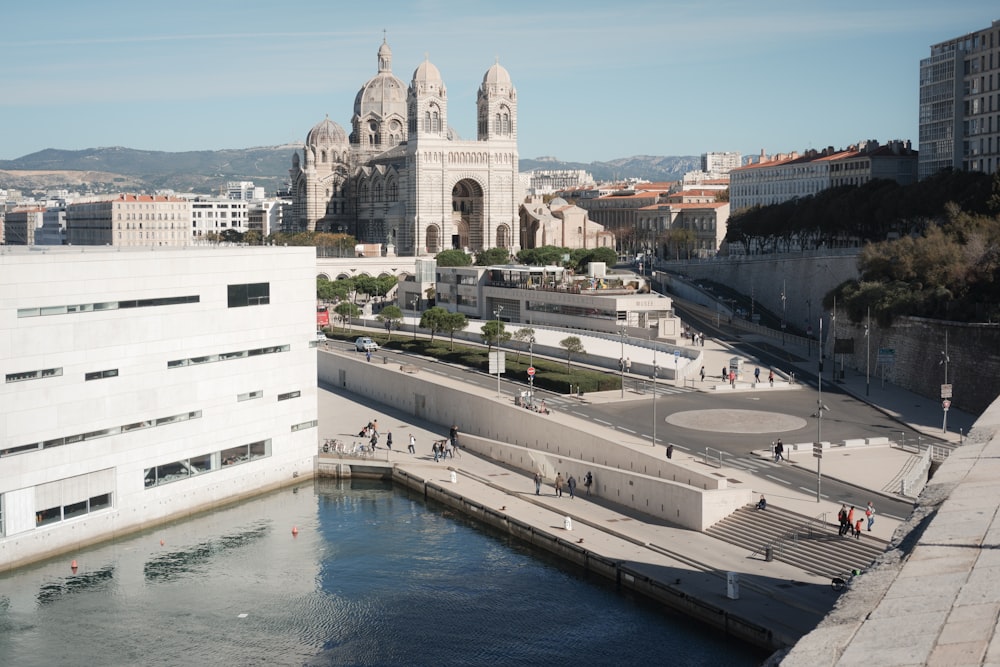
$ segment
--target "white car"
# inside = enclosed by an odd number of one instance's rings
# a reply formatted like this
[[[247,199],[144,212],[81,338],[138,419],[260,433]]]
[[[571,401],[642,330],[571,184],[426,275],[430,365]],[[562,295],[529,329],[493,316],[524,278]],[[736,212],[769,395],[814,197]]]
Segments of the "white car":
[[[379,349],[379,345],[369,337],[360,337],[356,339],[355,343],[357,351],[376,351]]]
[[[325,332],[321,331],[317,331],[316,334],[316,341],[319,342],[325,342],[328,340],[326,335]]]

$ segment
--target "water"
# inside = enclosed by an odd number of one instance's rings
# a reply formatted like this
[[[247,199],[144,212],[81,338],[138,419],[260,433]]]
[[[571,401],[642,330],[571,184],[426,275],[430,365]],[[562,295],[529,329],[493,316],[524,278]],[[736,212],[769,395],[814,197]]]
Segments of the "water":
[[[640,601],[621,596],[612,586],[470,523],[463,517],[382,482],[318,480],[47,562],[0,577],[0,665],[516,665],[591,664],[757,665],[765,656],[750,647]],[[68,566],[74,557],[80,567],[74,575]]]

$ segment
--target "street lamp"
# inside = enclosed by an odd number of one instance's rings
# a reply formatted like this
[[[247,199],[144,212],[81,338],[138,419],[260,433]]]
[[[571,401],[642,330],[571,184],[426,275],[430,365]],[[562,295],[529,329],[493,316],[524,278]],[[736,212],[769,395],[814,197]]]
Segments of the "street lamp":
[[[866,397],[870,395],[870,307],[868,307],[867,312],[864,333],[866,344]]]
[[[653,353],[653,371],[652,375],[653,379],[653,408],[652,415],[653,413],[652,436],[652,446],[655,447],[656,443],[656,409],[657,387],[658,368],[656,360],[656,349],[654,345]]]
[[[783,285],[780,297],[782,304],[782,319],[781,323],[782,337],[782,345],[785,346],[786,315],[786,298],[785,281],[783,278]]]
[[[536,341],[535,337],[533,336],[528,339],[529,349],[529,367],[533,368],[533,345]],[[533,396],[533,380],[534,374],[529,374],[529,404],[533,406],[534,405]]]
[[[621,339],[621,354],[619,362],[621,381],[621,398],[624,398],[624,381],[625,361],[624,344],[627,331],[627,326],[623,323],[620,327],[619,332]]]
[[[502,398],[501,389],[501,380],[500,349],[500,315],[504,308],[499,304],[495,306],[494,314],[496,318],[497,326],[495,332],[497,346],[496,355],[496,362],[498,382],[498,399]]]
[[[950,404],[950,399],[952,395],[951,388],[948,382],[948,364],[950,360],[948,353],[948,333],[946,330],[945,335],[945,342],[944,351],[942,351],[942,358],[940,363],[944,365],[944,383],[941,388],[943,413],[943,423],[942,432],[947,434],[947,415]]]
[[[417,306],[419,299],[419,295],[413,295],[411,302],[411,308],[414,312],[415,319],[413,327],[413,340],[417,339],[416,338],[416,331],[418,326],[416,316],[417,310]]]

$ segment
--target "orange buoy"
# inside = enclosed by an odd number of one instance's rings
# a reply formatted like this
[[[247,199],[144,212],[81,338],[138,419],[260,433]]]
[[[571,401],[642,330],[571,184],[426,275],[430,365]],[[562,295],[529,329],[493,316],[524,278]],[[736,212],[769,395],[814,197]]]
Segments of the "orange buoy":
[[[297,526],[293,526],[292,530],[292,534],[293,536],[297,536],[299,531],[298,530]]]
[[[161,539],[160,541],[160,545],[163,546],[164,546],[165,543],[164,540]]]
[[[76,560],[74,559],[71,563],[71,569],[74,574],[78,569],[78,565]]]

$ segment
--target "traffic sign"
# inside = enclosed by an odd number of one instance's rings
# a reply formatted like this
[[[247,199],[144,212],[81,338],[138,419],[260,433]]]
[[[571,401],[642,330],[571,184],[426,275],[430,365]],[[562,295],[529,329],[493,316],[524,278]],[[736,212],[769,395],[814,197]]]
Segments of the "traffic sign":
[[[877,363],[884,364],[893,364],[895,356],[895,348],[878,348]]]
[[[946,399],[942,401],[942,404],[943,408],[946,412],[950,407],[951,403],[951,401]]]
[[[941,399],[948,399],[952,397],[952,384],[941,384]]]
[[[535,369],[532,365],[527,369],[527,373],[529,377],[534,376],[535,374]]]
[[[813,456],[816,458],[823,458],[823,448],[822,444],[818,443],[813,443]]]

